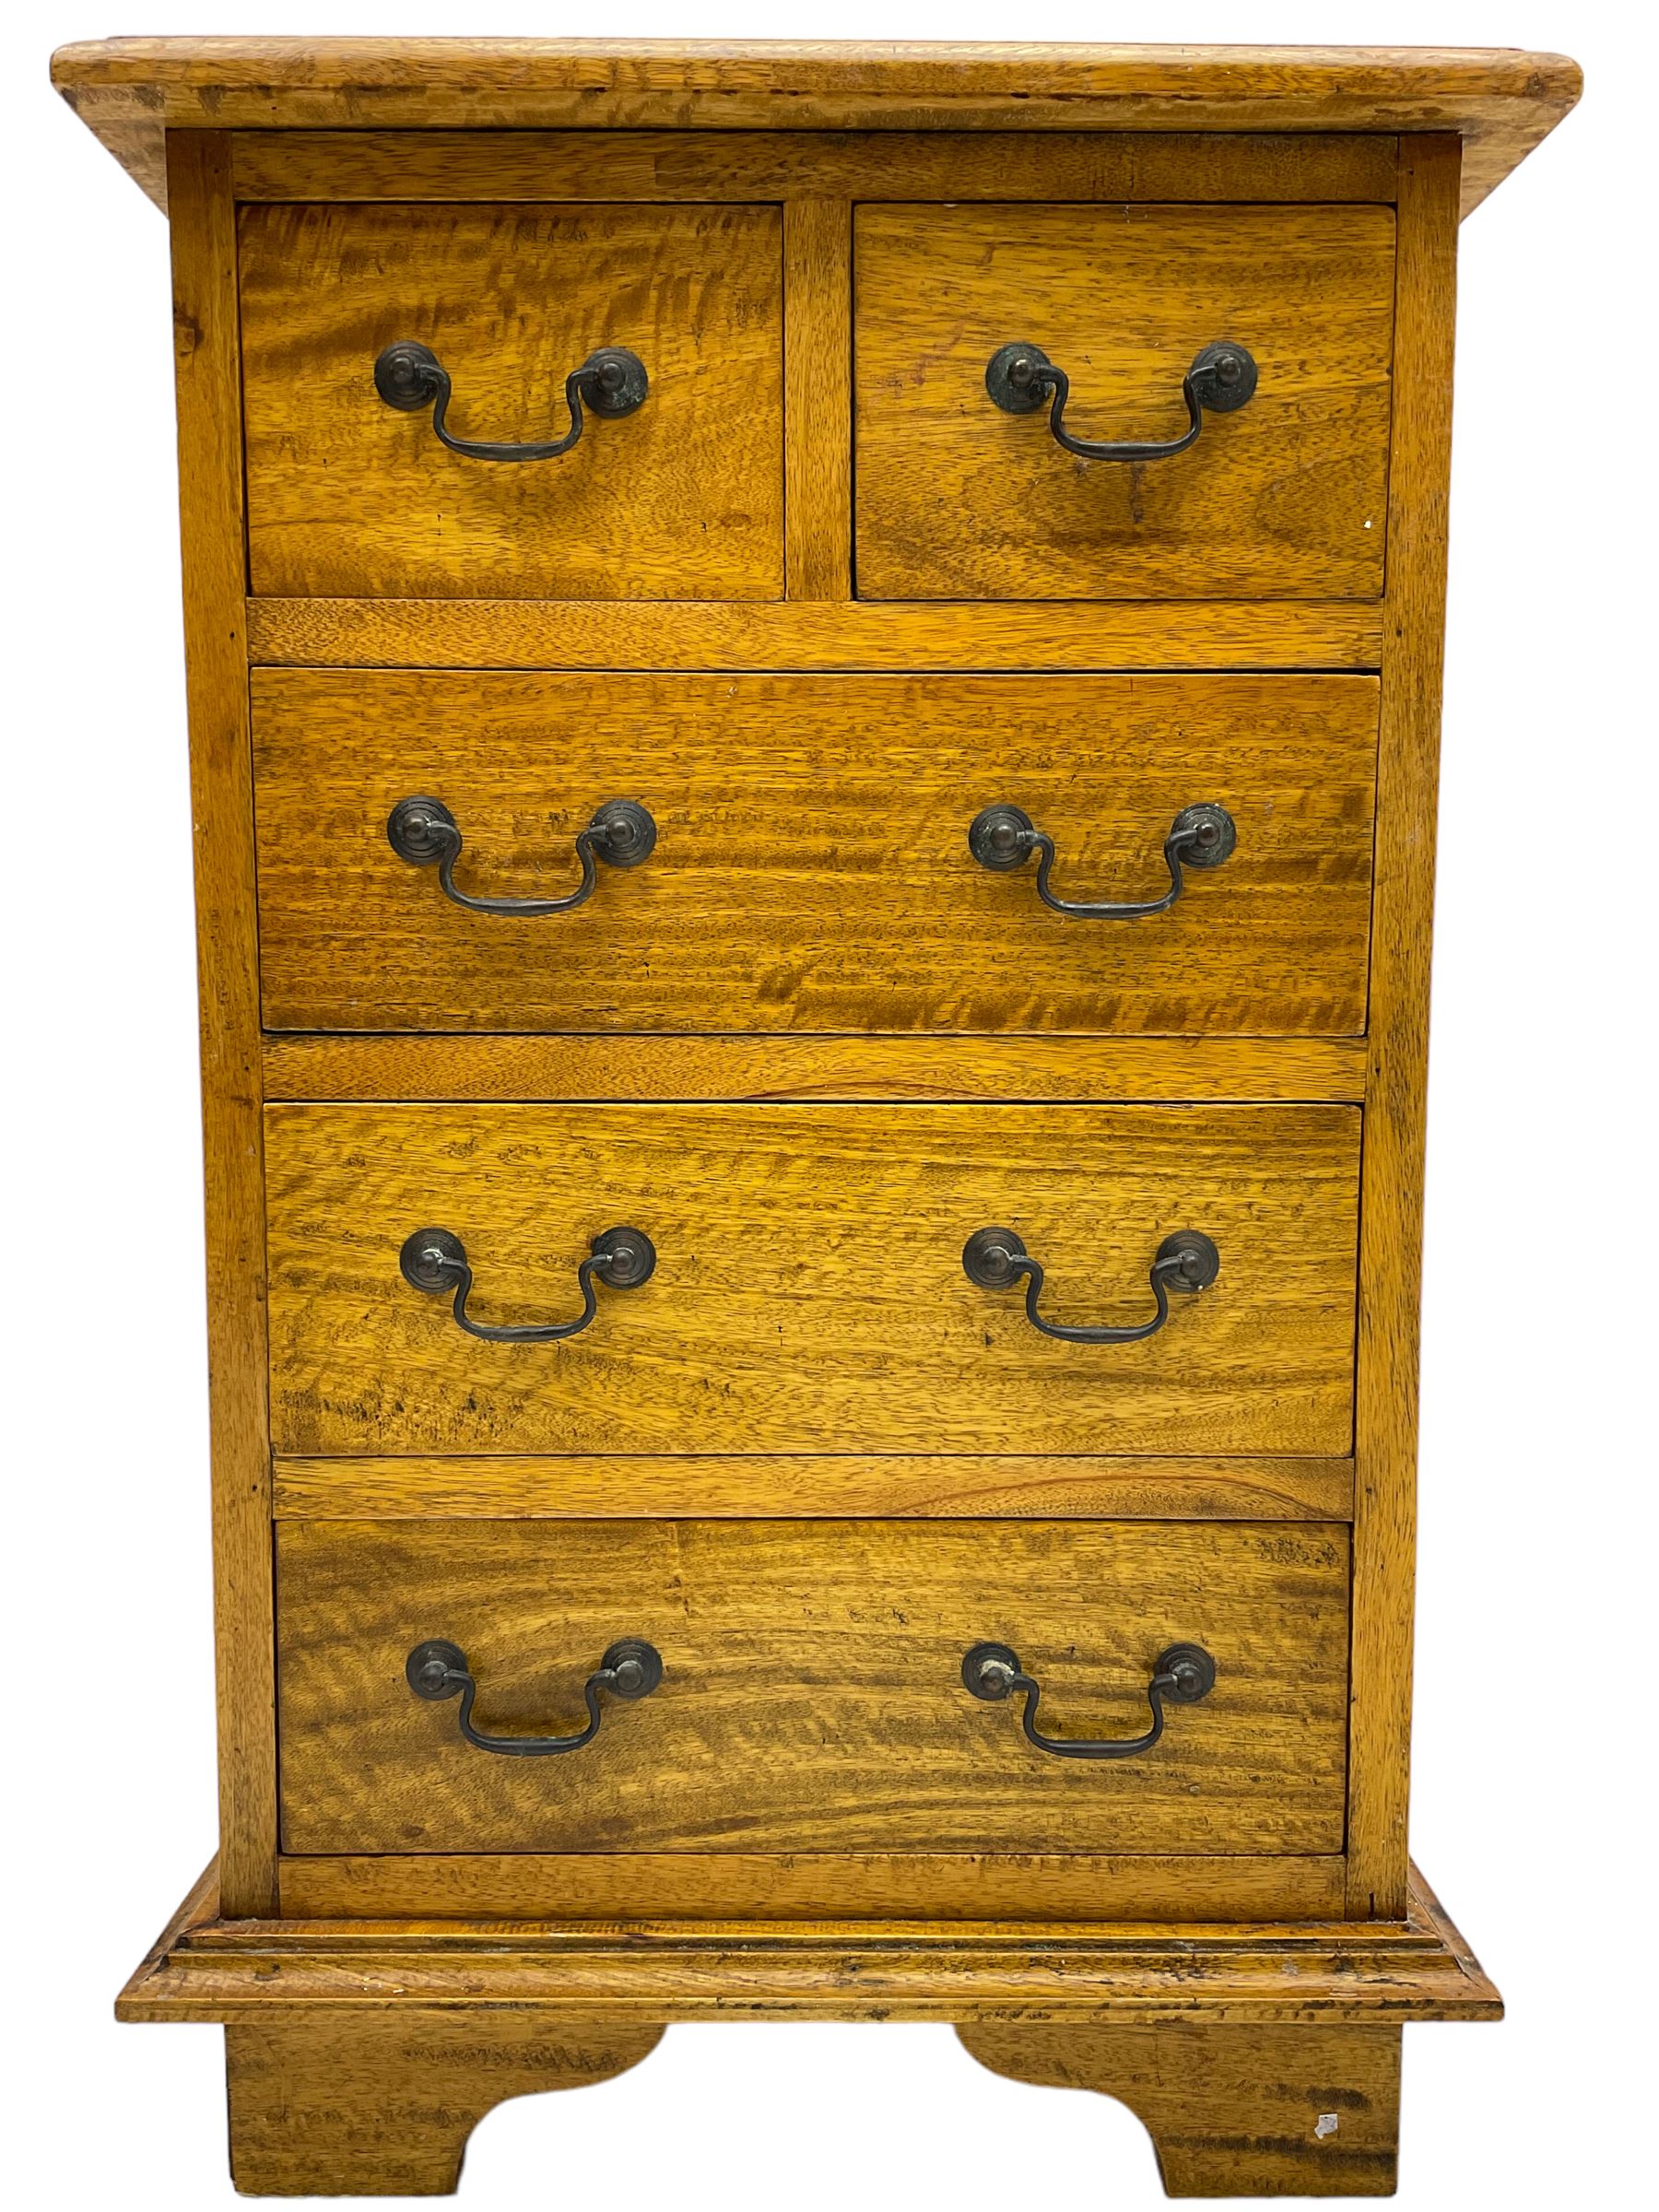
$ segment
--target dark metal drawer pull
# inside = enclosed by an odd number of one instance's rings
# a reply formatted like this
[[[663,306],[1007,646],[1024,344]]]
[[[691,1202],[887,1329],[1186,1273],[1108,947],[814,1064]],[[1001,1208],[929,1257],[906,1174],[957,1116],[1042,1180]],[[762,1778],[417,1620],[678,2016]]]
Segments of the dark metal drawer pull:
[[[576,1275],[584,1307],[578,1318],[565,1323],[493,1325],[473,1321],[465,1309],[475,1281],[464,1245],[456,1236],[443,1229],[425,1229],[411,1235],[400,1249],[399,1263],[403,1277],[414,1288],[434,1296],[453,1292],[453,1314],[457,1325],[473,1336],[493,1342],[539,1342],[567,1339],[587,1327],[596,1314],[595,1277],[613,1289],[629,1289],[644,1284],[654,1270],[657,1253],[649,1237],[635,1229],[618,1226],[593,1238],[589,1257],[581,1262]]]
[[[577,1750],[594,1739],[602,1723],[598,1694],[603,1690],[623,1701],[638,1701],[652,1694],[662,1682],[664,1669],[660,1654],[651,1643],[630,1639],[613,1643],[582,1688],[589,1723],[578,1734],[563,1737],[499,1736],[483,1734],[471,1724],[477,1685],[462,1650],[444,1639],[422,1641],[408,1653],[405,1674],[413,1694],[424,1700],[440,1702],[460,1693],[459,1724],[462,1737],[480,1750],[505,1756],[540,1757]]]
[[[1159,1246],[1148,1275],[1158,1311],[1149,1322],[1133,1326],[1073,1326],[1042,1320],[1037,1308],[1045,1279],[1043,1265],[1028,1253],[1022,1240],[1010,1230],[986,1226],[973,1233],[963,1247],[962,1263],[969,1279],[982,1288],[998,1290],[1011,1287],[1020,1277],[1026,1277],[1026,1315],[1032,1326],[1047,1336],[1077,1343],[1128,1343],[1149,1337],[1164,1326],[1169,1317],[1169,1290],[1194,1293],[1212,1286],[1219,1272],[1219,1254],[1214,1242],[1200,1231],[1179,1231],[1168,1236]]]
[[[1036,887],[1039,898],[1053,911],[1072,918],[1136,919],[1161,913],[1172,907],[1184,889],[1183,866],[1206,870],[1218,867],[1230,856],[1237,844],[1236,826],[1230,815],[1219,804],[1206,802],[1185,806],[1176,816],[1162,848],[1170,877],[1170,888],[1158,899],[1137,902],[1089,902],[1063,900],[1051,892],[1050,877],[1056,855],[1053,838],[1036,827],[1022,809],[1007,803],[986,807],[976,817],[968,832],[969,850],[979,865],[994,872],[1008,872],[1022,867],[1033,853],[1039,855]]]
[[[527,462],[559,457],[575,447],[583,430],[583,404],[599,417],[620,418],[638,410],[648,395],[649,377],[641,358],[627,348],[602,347],[566,377],[565,393],[571,426],[559,440],[539,442],[486,442],[458,439],[448,430],[446,419],[452,394],[451,378],[434,353],[423,344],[405,341],[389,345],[376,359],[373,375],[376,391],[386,406],[408,413],[432,406],[432,429],[442,443],[458,455],[488,462]]]
[[[436,864],[441,890],[452,902],[473,912],[524,917],[567,912],[583,904],[595,890],[597,861],[617,868],[635,867],[652,856],[657,835],[653,818],[644,807],[630,801],[611,801],[601,806],[573,841],[582,870],[582,880],[573,891],[557,898],[488,898],[468,893],[456,886],[453,874],[464,850],[463,837],[453,812],[440,801],[419,795],[400,800],[387,821],[387,838],[398,857],[419,868]]]
[[[984,382],[990,399],[1003,411],[1018,416],[1034,412],[1052,393],[1049,427],[1056,441],[1065,451],[1083,459],[1135,463],[1174,457],[1190,448],[1200,435],[1206,410],[1223,414],[1246,406],[1257,389],[1258,367],[1247,348],[1228,341],[1206,346],[1199,351],[1182,380],[1182,393],[1189,417],[1186,431],[1166,441],[1088,441],[1066,432],[1062,419],[1070,391],[1069,377],[1036,346],[1018,341],[1000,347],[988,363]]]
[[[965,1687],[976,1699],[999,1702],[1016,1692],[1023,1693],[1022,1726],[1027,1738],[1039,1750],[1061,1757],[1097,1759],[1127,1758],[1151,1749],[1160,1739],[1165,1724],[1164,1700],[1182,1704],[1197,1703],[1209,1694],[1217,1678],[1216,1662],[1204,1648],[1193,1643],[1178,1643],[1168,1648],[1157,1658],[1146,1691],[1152,1717],[1150,1728],[1137,1738],[1100,1740],[1055,1738],[1040,1734],[1034,1722],[1041,1690],[1009,1647],[985,1641],[972,1646],[964,1656],[960,1674]]]

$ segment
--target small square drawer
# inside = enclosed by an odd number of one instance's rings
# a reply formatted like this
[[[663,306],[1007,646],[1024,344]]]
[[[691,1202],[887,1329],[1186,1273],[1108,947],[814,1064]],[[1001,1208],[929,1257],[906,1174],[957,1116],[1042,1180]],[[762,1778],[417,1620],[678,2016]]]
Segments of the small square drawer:
[[[782,227],[772,206],[272,205],[244,207],[239,226],[250,559],[253,592],[276,595],[772,599],[782,594]],[[564,452],[514,459],[500,448],[564,442],[581,417],[579,434]]]
[[[857,591],[877,599],[1375,598],[1383,575],[1394,276],[1394,212],[1385,206],[889,206],[861,207],[855,229]],[[1114,458],[1075,450],[1101,443],[1130,449]]]
[[[551,1105],[276,1104],[265,1110],[272,1425],[276,1450],[299,1456],[474,1453],[1346,1453],[1350,1448],[1360,1110],[1347,1106]]]
[[[757,1522],[288,1522],[277,1529],[276,1594],[283,1848],[291,1853],[708,1851],[1319,1853],[1343,1847],[1348,1535],[1338,1524]]]
[[[256,670],[253,706],[263,1003],[266,1026],[278,1030],[1353,1034],[1364,1028],[1378,685],[1367,676],[739,676]]]

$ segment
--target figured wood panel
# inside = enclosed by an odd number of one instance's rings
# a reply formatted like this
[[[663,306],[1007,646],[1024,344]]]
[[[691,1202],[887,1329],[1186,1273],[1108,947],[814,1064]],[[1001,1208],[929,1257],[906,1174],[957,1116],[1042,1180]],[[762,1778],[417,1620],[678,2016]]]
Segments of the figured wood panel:
[[[1194,2021],[1297,2025],[1501,2018],[1501,1999],[1415,1868],[1402,1919],[1364,1924],[1302,1916],[1247,1924],[1158,1920],[1082,1930],[1067,1923],[871,1922],[841,1917],[781,1928],[765,1921],[644,1921],[609,1929],[564,1921],[500,1924],[437,1918],[389,1927],[383,1920],[253,1922],[214,1919],[212,1898],[194,1890],[124,1987],[115,2008],[122,2021],[242,2021],[340,2006],[359,2018],[466,2004],[574,2018],[629,2015],[646,2023],[722,2018],[974,2021]]]
[[[785,586],[789,600],[845,602],[852,597],[851,206],[845,198],[796,199],[786,205],[783,220],[785,305]]]
[[[276,1790],[260,1041],[246,655],[234,220],[226,143],[210,134],[182,132],[170,140],[174,343],[200,1028],[221,1886],[227,1911],[251,1916],[275,1911]]]
[[[727,1459],[684,1455],[512,1458],[450,1455],[439,1458],[283,1458],[274,1465],[275,1511],[279,1517],[394,1518],[858,1516],[1144,1518],[1346,1519],[1352,1510],[1351,1461],[1277,1456],[1248,1458],[919,1455],[874,1457],[838,1453]]]
[[[1174,1101],[1363,1100],[1365,1040],[1093,1037],[688,1037],[267,1035],[263,1053],[266,1096],[271,1099],[727,1100],[979,1099],[990,1102],[1168,1099]]]
[[[777,604],[266,598],[249,601],[249,656],[262,665],[634,669],[666,668],[908,670],[919,667],[977,669],[1374,669],[1381,660],[1382,609],[1361,602],[1007,604],[782,602]]]
[[[1377,959],[1367,1104],[1358,1348],[1356,1539],[1349,1911],[1359,1916],[1398,1914],[1406,1888],[1424,1151],[1452,406],[1459,158],[1454,138],[1415,138],[1403,148],[1398,323],[1399,416],[1389,543],[1390,590],[1377,839]]]
[[[1398,2025],[1241,2026],[1193,2019],[1178,2023],[1045,2026],[974,2023],[957,2030],[967,2050],[990,2070],[1025,2083],[1096,2091],[1122,2101],[1143,2122],[1152,2138],[1165,2191],[1171,2198],[1391,2196],[1396,2186],[1401,2033]]]
[[[837,1919],[969,1923],[1183,1921],[1200,1897],[1206,1918],[1219,1923],[1340,1916],[1344,1863],[1340,1855],[1185,1857],[998,1854],[990,1853],[758,1853],[722,1852],[451,1854],[285,1857],[278,1864],[284,1916],[316,1920],[468,1919],[586,1923],[628,1920],[811,1922]]]
[[[240,228],[251,573],[255,593],[599,598],[778,598],[782,586],[782,215],[776,207],[311,206],[245,207]],[[450,431],[477,441],[550,440],[566,431],[565,379],[600,345],[630,347],[646,364],[651,393],[635,415],[589,419],[579,444],[561,458],[516,465],[456,456],[434,436],[429,408],[405,414],[378,398],[371,371],[382,348],[401,339],[430,346],[453,379]]]
[[[368,112],[382,128],[612,127],[1068,131],[1377,132],[1442,130],[1465,137],[1464,209],[1476,206],[1570,111],[1582,90],[1582,72],[1564,56],[1510,49],[784,41],[738,41],[259,38],[112,39],[63,47],[53,57],[53,83],[151,194],[162,200],[159,141],[166,125],[359,129]]]
[[[1331,1852],[1342,1842],[1347,1653],[1347,1530],[1317,1524],[631,1523],[283,1524],[277,1534],[279,1704],[284,1845],[288,1852],[972,1849],[1111,1853]],[[968,1647],[985,1637],[1011,1644],[1048,1692],[1047,1727],[1070,1735],[1142,1733],[1150,1665],[1170,1642],[1200,1641],[1218,1661],[1218,1686],[1201,1704],[1172,1711],[1162,1741],[1145,1756],[1104,1762],[1049,1758],[1025,1742],[1013,1703],[991,1706],[966,1692],[959,1670]],[[480,1689],[474,1724],[494,1734],[568,1733],[582,1715],[581,1682],[620,1635],[644,1637],[662,1652],[665,1680],[649,1699],[609,1711],[586,1751],[546,1761],[490,1756],[463,1742],[453,1705],[417,1699],[403,1674],[413,1643],[442,1636],[465,1651]]]
[[[1101,134],[685,131],[236,132],[231,140],[238,200],[543,201],[784,201],[838,199],[1390,202],[1394,193],[1395,141],[1387,135]]]
[[[957,207],[861,206],[854,220],[858,593],[866,598],[1025,599],[1376,596],[1383,577],[1394,218],[1388,207]],[[1002,413],[985,393],[987,361],[1006,343],[1037,345],[1072,379],[1065,428],[1083,439],[1170,439],[1187,426],[1182,382],[1201,347],[1225,338],[1249,347],[1261,375],[1255,397],[1237,413],[1209,417],[1195,445],[1174,458],[1132,465],[1075,459],[1053,441],[1045,408],[1022,417]]]
[[[1359,1112],[1347,1107],[447,1106],[273,1106],[267,1109],[273,1441],[282,1454],[937,1453],[1345,1453],[1349,1444]],[[404,1284],[397,1254],[409,1235],[435,1225],[460,1236],[476,1274],[475,1317],[503,1324],[576,1313],[575,1271],[595,1234],[618,1223],[641,1228],[658,1248],[655,1274],[633,1291],[600,1291],[597,1319],[581,1336],[543,1344],[478,1342],[455,1326],[447,1302]],[[1202,1229],[1219,1248],[1221,1277],[1208,1292],[1178,1297],[1169,1326],[1134,1345],[1060,1343],[1031,1329],[1020,1296],[981,1291],[963,1273],[964,1241],[991,1224],[1015,1230],[1050,1271],[1044,1314],[1061,1322],[1135,1324],[1153,1311],[1147,1274],[1161,1240],[1175,1230]]]
[[[1364,1025],[1377,687],[1370,677],[606,677],[259,671],[253,685],[265,1024],[271,1030],[1075,1031],[1357,1033]],[[574,840],[601,802],[626,798],[646,806],[658,828],[654,853],[630,871],[601,869],[597,892],[577,912],[524,918],[466,912],[390,847],[386,820],[400,800],[418,794],[444,802],[465,840],[456,882],[479,897],[559,897],[576,883]],[[1018,804],[1056,841],[1058,896],[1149,900],[1169,888],[1163,843],[1183,806],[1218,802],[1235,818],[1239,847],[1219,869],[1191,872],[1171,911],[1133,922],[1064,918],[1038,901],[1034,866],[997,875],[973,861],[966,833],[982,806]]]
[[[468,2135],[477,2121],[506,2098],[586,2087],[626,2071],[650,2054],[664,2033],[660,2027],[599,2022],[552,2026],[529,2015],[434,2012],[406,2016],[319,2015],[232,2025],[226,2036],[230,2170],[237,2192],[256,2196],[444,2194],[456,2189]]]

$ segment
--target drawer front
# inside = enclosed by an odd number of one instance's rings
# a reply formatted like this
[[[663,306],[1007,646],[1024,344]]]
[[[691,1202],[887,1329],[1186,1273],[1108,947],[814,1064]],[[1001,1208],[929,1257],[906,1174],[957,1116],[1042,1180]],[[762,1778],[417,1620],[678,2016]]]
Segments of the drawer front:
[[[1336,1524],[746,1523],[362,1524],[288,1524],[277,1531],[277,1619],[283,1842],[288,1853],[712,1851],[971,1851],[1206,1854],[1335,1852],[1342,1847],[1347,1687],[1347,1532]],[[982,1700],[964,1688],[963,1659],[982,1641],[1010,1649],[1041,1691],[1034,1724],[1056,1739],[1136,1739],[1150,1729],[1149,1680],[1168,1647],[1194,1643],[1215,1662],[1215,1686],[1196,1703],[1166,1699],[1162,1738],[1132,1756],[1085,1759],[1036,1749],[1021,1732],[1022,1695]],[[418,1697],[405,1673],[410,1652],[435,1639],[455,1646],[476,1685],[470,1724],[480,1735],[563,1737],[586,1725],[582,1687],[618,1641],[644,1641],[661,1656],[661,1684],[633,1701],[597,1688],[598,1731],[582,1748],[539,1757],[499,1755],[462,1738],[458,1696]]]
[[[867,206],[856,215],[857,587],[865,597],[1030,599],[1377,596],[1382,585],[1394,277],[1394,213],[1385,206]],[[1062,427],[1082,441],[1168,441],[1190,426],[1182,386],[1202,348],[1223,342],[1246,348],[1258,372],[1253,396],[1231,412],[1206,410],[1197,441],[1177,456],[1130,463],[1074,457],[1051,435],[1049,397],[1024,413],[1002,412],[987,392],[987,366],[1004,347],[1035,347],[1069,379]]]
[[[254,593],[290,595],[772,599],[782,594],[782,218],[775,206],[268,206],[244,208],[239,229],[250,560]],[[566,380],[600,348],[628,348],[645,367],[648,393],[635,412],[609,417],[587,404],[580,441],[559,458],[494,462],[450,452],[434,433],[434,406],[389,406],[377,389],[376,366],[386,347],[411,343],[428,347],[450,380],[447,429],[463,441],[556,441],[571,427]]]
[[[1378,696],[1363,677],[746,677],[271,671],[255,674],[253,713],[264,1011],[268,1028],[321,1030],[1356,1032],[1363,1028]],[[556,899],[582,886],[577,839],[607,801],[643,805],[657,836],[642,865],[596,865],[593,894],[575,911],[525,915],[481,912],[447,898],[429,846],[422,866],[398,856],[387,826],[412,797],[442,802],[462,841],[451,885],[473,899]],[[1051,892],[1070,900],[1155,905],[1173,883],[1166,850],[1174,824],[1194,806],[1223,807],[1238,841],[1218,867],[1181,863],[1181,895],[1162,913],[1071,919],[1041,902],[1036,858],[1005,873],[976,862],[967,834],[983,808],[1014,805],[1054,841]]]
[[[1359,1110],[1341,1106],[1208,1107],[302,1105],[266,1108],[272,1435],[283,1453],[1344,1453],[1350,1448]],[[1214,1241],[1220,1273],[1207,1289],[1167,1289],[1168,1324],[1135,1342],[1057,1341],[1031,1325],[1019,1279],[991,1288],[968,1278],[964,1246],[985,1228],[1012,1231],[1047,1272],[1038,1315],[1060,1325],[1138,1327],[1156,1316],[1153,1263],[1171,1234],[1194,1231]],[[583,1311],[577,1272],[596,1236],[623,1226],[655,1244],[655,1272],[629,1288],[594,1281],[592,1324],[560,1341],[481,1341],[456,1324],[454,1266],[420,1266],[433,1229],[457,1239],[473,1278],[466,1316],[484,1326],[559,1325]],[[429,1290],[404,1279],[399,1256],[412,1238],[415,1270]]]

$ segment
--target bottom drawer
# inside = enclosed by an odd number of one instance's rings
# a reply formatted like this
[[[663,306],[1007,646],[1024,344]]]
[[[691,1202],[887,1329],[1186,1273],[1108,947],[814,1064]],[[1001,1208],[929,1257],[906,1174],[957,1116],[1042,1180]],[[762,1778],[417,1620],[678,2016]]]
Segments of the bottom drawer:
[[[1348,1561],[1346,1526],[1307,1524],[669,1522],[288,1523],[277,1530],[278,1682],[283,1848],[291,1853],[702,1851],[1297,1853],[1340,1851],[1344,1830]],[[1163,1706],[1159,1740],[1121,1757],[1068,1757],[1034,1747],[1021,1728],[1030,1700],[994,1662],[970,1670],[1000,1700],[969,1693],[963,1661],[984,1641],[1008,1648],[1041,1688],[1033,1725],[1059,1742],[1140,1738]],[[465,1740],[457,1655],[475,1688],[469,1724],[487,1738],[565,1737],[599,1724],[581,1748],[541,1756],[495,1751]],[[627,1672],[583,1693],[608,1648],[626,1639],[653,1646],[663,1671]],[[1214,1660],[1208,1690],[1198,1660],[1171,1668],[1170,1690],[1147,1695],[1161,1653],[1185,1643]],[[435,1640],[455,1648],[413,1669],[430,1697],[410,1687],[410,1654]]]

